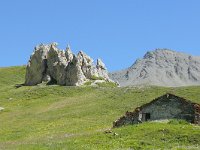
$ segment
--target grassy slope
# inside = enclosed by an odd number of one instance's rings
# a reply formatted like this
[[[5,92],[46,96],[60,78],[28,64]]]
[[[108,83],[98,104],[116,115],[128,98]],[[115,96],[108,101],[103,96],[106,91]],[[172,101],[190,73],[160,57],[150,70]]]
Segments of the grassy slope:
[[[161,148],[176,149],[179,147],[183,149],[193,148],[194,149],[200,149],[200,127],[191,125],[148,123],[132,126],[128,126],[111,130],[114,132],[106,135],[104,131],[112,127],[112,122],[124,114],[127,110],[131,111],[136,107],[150,101],[154,98],[159,96],[167,92],[172,92],[176,94],[200,103],[200,87],[168,88],[161,88],[155,87],[147,88],[109,88],[79,87],[46,86],[22,87],[17,89],[13,86],[24,82],[25,67],[12,67],[10,68],[0,68],[0,106],[5,108],[4,112],[0,112],[0,149],[116,149],[125,148],[146,149]]]

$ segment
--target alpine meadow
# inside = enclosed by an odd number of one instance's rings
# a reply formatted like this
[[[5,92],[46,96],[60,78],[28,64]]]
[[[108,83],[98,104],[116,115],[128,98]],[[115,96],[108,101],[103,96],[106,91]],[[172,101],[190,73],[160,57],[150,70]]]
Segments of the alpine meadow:
[[[161,122],[148,122],[136,125],[130,125],[118,128],[112,128],[112,124],[118,117],[123,115],[125,111],[132,111],[137,107],[150,101],[155,98],[168,92],[184,97],[200,104],[200,86],[189,87],[169,88],[151,86],[141,87],[115,87],[104,84],[97,87],[89,86],[85,85],[78,87],[47,85],[40,84],[36,86],[24,86],[17,88],[16,85],[24,83],[25,71],[25,66],[19,67],[0,68],[0,105],[5,108],[0,114],[0,149],[76,149],[199,149],[200,137],[200,127],[183,121],[176,120],[172,120],[167,123]]]

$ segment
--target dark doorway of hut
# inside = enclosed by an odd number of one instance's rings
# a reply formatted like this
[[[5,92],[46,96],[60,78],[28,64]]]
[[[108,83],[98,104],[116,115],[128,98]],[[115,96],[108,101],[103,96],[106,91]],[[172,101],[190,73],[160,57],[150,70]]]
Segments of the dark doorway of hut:
[[[151,115],[149,114],[151,113],[142,113],[142,121],[146,121],[150,120]]]

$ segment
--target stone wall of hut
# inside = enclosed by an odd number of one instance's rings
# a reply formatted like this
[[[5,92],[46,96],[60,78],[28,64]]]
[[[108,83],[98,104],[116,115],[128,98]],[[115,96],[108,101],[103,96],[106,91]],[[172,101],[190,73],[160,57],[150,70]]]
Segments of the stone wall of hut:
[[[200,105],[198,104],[193,103],[182,98],[171,94],[167,94],[165,95],[160,97],[154,100],[149,103],[137,108],[136,108],[134,112],[128,112],[113,123],[113,127],[117,127],[128,124],[135,124],[147,121],[161,120],[170,119],[182,119],[187,121],[191,123],[200,124]]]

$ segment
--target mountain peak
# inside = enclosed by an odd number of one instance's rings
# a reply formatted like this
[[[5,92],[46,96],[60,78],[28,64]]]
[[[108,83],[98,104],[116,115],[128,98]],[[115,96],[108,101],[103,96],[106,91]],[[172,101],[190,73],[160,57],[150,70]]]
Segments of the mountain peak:
[[[115,81],[119,82],[121,86],[144,85],[152,85],[172,87],[182,86],[195,85],[200,85],[200,57],[196,57],[183,53],[168,49],[156,49],[153,51],[149,51],[145,54],[143,58],[141,59],[136,60],[134,64],[130,67],[128,69],[110,74],[110,77]]]
[[[156,49],[152,51],[146,51],[148,52],[144,55],[144,59],[147,59],[157,57],[172,57],[176,55],[179,56],[177,55],[186,56],[186,55],[189,56],[187,54],[180,52],[175,51],[170,49],[165,49],[167,48],[163,49]]]

